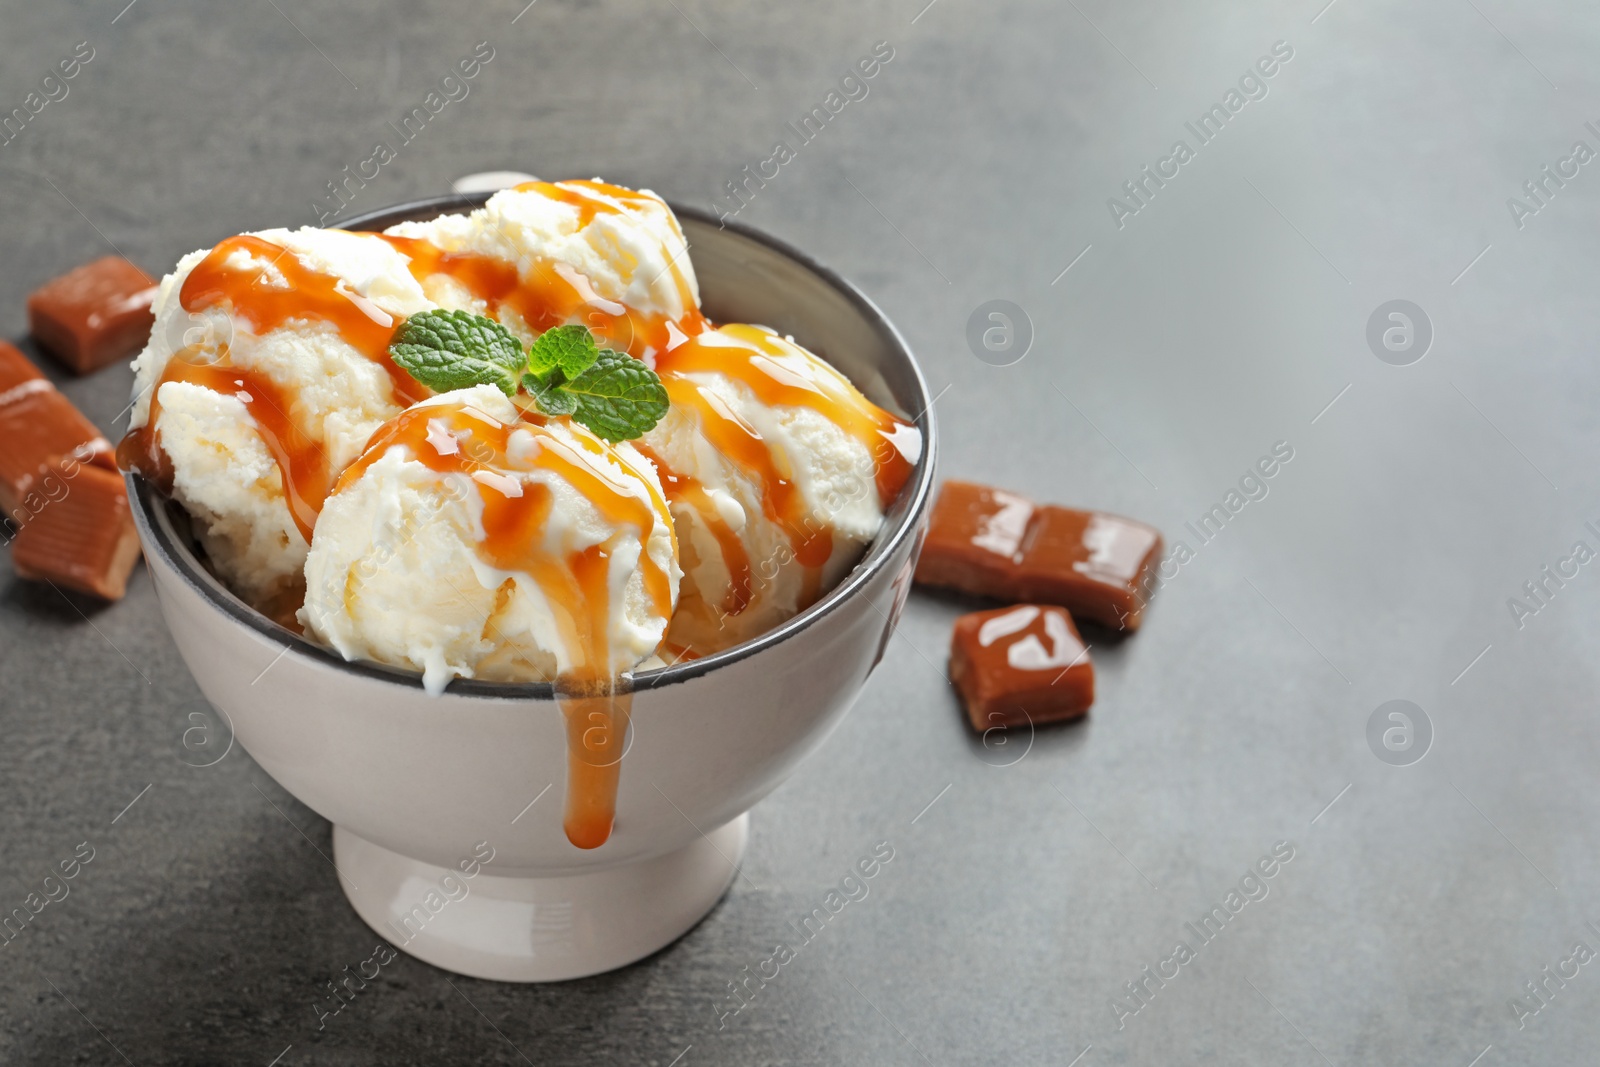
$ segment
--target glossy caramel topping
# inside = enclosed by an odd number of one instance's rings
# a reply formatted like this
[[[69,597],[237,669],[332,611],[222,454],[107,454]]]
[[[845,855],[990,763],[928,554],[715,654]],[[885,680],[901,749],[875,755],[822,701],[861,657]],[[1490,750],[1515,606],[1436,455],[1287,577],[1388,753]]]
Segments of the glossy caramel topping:
[[[718,373],[744,384],[766,406],[797,406],[815,410],[865,446],[873,460],[879,504],[886,508],[907,481],[921,450],[920,433],[913,425],[870,403],[841,375],[823,361],[755,326],[730,325],[692,337],[656,357],[656,367],[673,405],[692,412],[703,434],[724,457],[746,474],[761,491],[763,514],[788,536],[796,561],[803,567],[801,607],[809,606],[821,593],[822,569],[834,551],[832,530],[810,512],[789,465],[790,460],[692,375]],[[723,614],[736,614],[750,603],[748,592],[738,596],[740,575],[748,583],[749,563],[737,536],[726,530],[737,551],[725,544],[725,527],[708,500],[698,505],[689,489],[682,497],[702,515],[722,546],[729,573],[736,578]],[[659,463],[670,496],[678,475]]]
[[[658,648],[657,652],[661,659],[669,665],[692,661],[702,656],[692,647],[668,640],[664,640]]]
[[[300,533],[309,544],[316,518],[329,491],[333,476],[323,444],[303,431],[293,417],[294,396],[268,376],[218,363],[195,362],[205,356],[193,347],[172,356],[153,394],[146,426],[128,433],[117,449],[118,464],[124,469],[137,470],[170,493],[172,472],[162,452],[150,444],[159,440],[152,432],[159,420],[159,386],[174,381],[201,386],[214,392],[239,398],[245,405],[280,472],[286,504]]]
[[[673,406],[693,410],[704,435],[719,453],[751,477],[762,494],[763,513],[783,530],[794,550],[795,559],[808,570],[820,570],[832,554],[833,544],[832,530],[811,519],[804,496],[788,472],[778,466],[788,458],[776,455],[758,431],[730,409],[718,395],[686,377],[663,374],[662,380]]]
[[[637,190],[595,180],[579,180],[558,182],[529,181],[515,186],[514,192],[536,192],[549,199],[567,204],[576,208],[579,214],[579,229],[588,226],[597,214],[621,215],[630,211],[628,204],[655,203],[654,198]]]
[[[614,451],[578,432],[572,442],[547,430],[539,415],[504,423],[466,403],[413,406],[376,432],[365,453],[340,478],[337,492],[355,481],[390,448],[403,445],[409,457],[442,474],[465,474],[479,489],[484,537],[476,547],[482,561],[501,571],[529,576],[552,607],[571,666],[555,681],[569,736],[569,777],[565,829],[572,844],[585,849],[602,845],[611,832],[622,747],[626,736],[629,698],[612,672],[609,635],[612,620],[611,557],[621,539],[633,531],[644,547],[637,564],[654,612],[667,619],[673,608],[669,574],[648,556],[647,545],[656,523],[671,524],[667,503],[647,482],[621,474],[613,464]],[[553,502],[548,486],[516,477],[517,472],[549,471],[578,490],[618,531],[609,540],[561,558],[544,550]],[[520,431],[530,435],[524,441],[511,440]]]
[[[595,180],[574,180],[554,183],[530,182],[515,187],[518,192],[537,192],[552,200],[565,203],[578,209],[578,228],[586,227],[600,214],[621,215],[654,210],[663,212],[675,231],[682,237],[675,220],[662,202],[653,196],[639,191]],[[686,249],[675,258],[668,255],[669,265],[682,306],[687,309],[695,309],[697,302],[686,272],[678,261]],[[703,328],[703,321],[696,313],[693,320]],[[668,346],[657,345],[658,350]]]
[[[390,378],[396,405],[408,406],[431,392],[394,363],[386,351],[396,323],[395,318],[349,288],[344,279],[309,268],[288,249],[253,235],[238,235],[219,243],[188,275],[179,293],[180,305],[189,312],[221,307],[260,336],[295,320],[330,323],[348,345],[383,368]],[[170,493],[172,470],[159,446],[160,387],[170,381],[194,384],[241,399],[280,471],[286,502],[297,528],[307,543],[335,475],[322,441],[306,432],[297,419],[297,396],[268,375],[231,366],[226,345],[217,350],[195,344],[172,355],[154,389],[145,426],[129,432],[117,449],[119,467],[139,471]],[[278,284],[274,272],[288,285]]]
[[[880,506],[887,508],[907,481],[922,449],[921,435],[914,425],[870,403],[845,377],[821,359],[757,326],[730,325],[695,336],[657,358],[655,367],[664,379],[698,372],[722,374],[747,386],[766,406],[798,406],[817,411],[866,447],[874,462]]]
[[[477,252],[448,252],[422,238],[383,235],[384,239],[409,258],[412,275],[421,283],[441,274],[452,279],[476,299],[484,302],[488,315],[500,320],[509,310],[536,334],[559,325],[578,322],[589,327],[603,345],[641,358],[708,329],[682,266],[667,259],[685,314],[676,320],[661,314],[648,314],[598,295],[587,277],[568,264],[546,259],[536,259],[523,275],[514,263]],[[579,227],[587,226],[597,214],[623,215],[634,211],[627,204],[658,203],[644,194],[598,182],[534,183],[517,186],[518,191],[535,191],[551,199],[572,205],[579,211]]]
[[[691,476],[672,472],[653,451],[636,442],[635,447],[657,467],[667,499],[672,503],[692,509],[717,543],[730,577],[721,609],[725,616],[739,615],[748,607],[753,595],[752,568],[742,539],[717,509],[702,483]]]
[[[393,362],[387,353],[397,320],[351,288],[344,279],[309,268],[288,249],[253,235],[238,235],[219,243],[188,275],[179,294],[184,310],[192,312],[220,306],[249,325],[258,336],[295,320],[333,324],[344,341],[388,372],[398,405],[406,406],[432,394]],[[274,272],[282,277],[287,286],[276,284]]]

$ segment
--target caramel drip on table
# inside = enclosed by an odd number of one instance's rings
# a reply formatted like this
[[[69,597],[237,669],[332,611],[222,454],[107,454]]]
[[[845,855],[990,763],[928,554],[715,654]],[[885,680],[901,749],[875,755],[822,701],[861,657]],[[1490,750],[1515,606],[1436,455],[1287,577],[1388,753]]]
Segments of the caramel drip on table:
[[[908,480],[921,448],[920,432],[910,423],[870,403],[844,377],[820,359],[758,327],[730,325],[692,337],[656,358],[656,367],[673,405],[693,412],[705,436],[722,455],[750,477],[761,490],[763,513],[784,531],[803,569],[800,607],[809,606],[821,593],[822,570],[833,551],[833,532],[808,513],[787,458],[773,449],[757,430],[731,410],[720,397],[688,375],[718,373],[744,384],[767,406],[799,406],[815,410],[867,447],[875,467],[875,485],[881,506],[887,507]],[[699,513],[722,547],[730,575],[736,575],[723,614],[736,614],[749,605],[749,565],[741,541],[728,530],[702,491],[698,500],[691,489],[677,489],[681,498]],[[684,479],[657,460],[670,498],[676,488],[665,479]],[[746,593],[739,597],[739,575],[743,573]],[[738,548],[731,552],[723,530]]]
[[[344,279],[309,268],[290,250],[255,236],[242,234],[219,243],[187,276],[178,296],[182,307],[191,313],[219,306],[260,336],[296,320],[331,323],[345,342],[388,373],[396,405],[407,406],[431,393],[392,361],[386,350],[396,324],[394,318],[349,288]],[[305,431],[295,418],[296,393],[265,374],[230,365],[227,346],[213,350],[196,344],[173,354],[153,390],[146,425],[129,433],[118,447],[118,466],[141,472],[169,493],[174,472],[159,445],[160,388],[171,381],[193,384],[242,400],[279,469],[288,509],[307,543],[335,475],[322,442]],[[252,257],[242,266],[228,262],[241,252]],[[270,273],[275,270],[289,285],[275,285]]]
[[[351,484],[392,447],[404,446],[410,457],[441,474],[462,474],[476,483],[483,506],[481,519],[485,537],[476,547],[482,561],[498,570],[528,575],[554,609],[571,666],[555,680],[556,694],[566,720],[569,746],[568,783],[564,828],[569,840],[579,848],[592,849],[607,841],[613,825],[621,758],[627,733],[631,696],[610,669],[611,596],[610,581],[611,557],[623,534],[560,559],[542,548],[553,502],[548,487],[515,478],[515,472],[547,470],[574,487],[615,527],[637,530],[644,549],[637,565],[654,611],[667,618],[672,614],[670,576],[648,555],[648,543],[656,522],[671,524],[667,503],[648,483],[619,476],[605,458],[616,454],[579,433],[575,445],[546,430],[539,415],[504,423],[467,404],[437,404],[408,409],[377,431],[364,454],[341,475],[336,493]],[[534,435],[534,448],[511,455],[509,438],[520,429]]]
[[[523,277],[514,263],[481,253],[445,251],[424,238],[381,235],[410,260],[411,273],[420,283],[440,274],[452,278],[477,300],[483,301],[490,316],[498,319],[509,308],[536,334],[569,322],[587,325],[603,345],[640,357],[664,350],[683,336],[693,336],[708,328],[681,267],[675,261],[669,264],[685,313],[676,320],[662,314],[647,314],[598,295],[587,277],[566,263],[537,258]],[[575,206],[579,213],[579,227],[587,226],[597,214],[629,214],[626,203],[657,202],[640,193],[596,182],[535,183],[518,186],[518,191],[537,191],[548,198]]]

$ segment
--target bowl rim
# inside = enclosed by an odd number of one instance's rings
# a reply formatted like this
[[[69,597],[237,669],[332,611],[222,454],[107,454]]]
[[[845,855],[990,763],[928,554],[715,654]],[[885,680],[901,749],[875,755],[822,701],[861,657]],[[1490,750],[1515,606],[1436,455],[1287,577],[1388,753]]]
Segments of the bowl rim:
[[[922,432],[923,450],[901,495],[911,494],[897,524],[876,537],[862,560],[830,592],[808,608],[765,633],[710,655],[631,675],[633,692],[680,684],[741,661],[788,640],[829,615],[881,573],[902,543],[914,536],[933,490],[937,444],[932,398],[921,369],[908,343],[885,313],[854,284],[793,245],[745,223],[668,200],[668,207],[679,217],[730,230],[793,261],[842,294],[909,369],[922,410],[910,420]],[[164,561],[213,607],[285,651],[291,650],[335,669],[414,689],[422,689],[421,672],[364,660],[346,660],[339,652],[279,624],[245,603],[209,572],[174,532],[166,508],[174,505],[143,477],[130,471],[126,476],[146,551],[157,547]],[[353,216],[339,228],[372,231],[436,209],[442,214],[453,208],[480,206],[493,193],[447,194],[408,201]],[[555,700],[552,682],[499,682],[457,677],[448,684],[443,695],[506,700]]]

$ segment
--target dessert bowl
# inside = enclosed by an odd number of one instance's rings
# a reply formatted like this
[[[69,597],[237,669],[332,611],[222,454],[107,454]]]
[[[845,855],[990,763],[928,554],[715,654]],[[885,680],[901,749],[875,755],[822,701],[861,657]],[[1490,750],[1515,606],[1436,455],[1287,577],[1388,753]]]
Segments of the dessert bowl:
[[[673,205],[693,253],[706,313],[715,320],[766,324],[820,354],[875,403],[913,420],[925,444],[909,481],[887,509],[882,530],[854,571],[811,607],[759,637],[715,654],[634,675],[630,730],[621,764],[614,831],[600,848],[578,849],[563,831],[562,796],[568,768],[568,728],[551,684],[457,680],[439,697],[425,692],[418,674],[354,661],[278,625],[237,598],[202,563],[183,512],[138,475],[128,475],[136,524],[166,621],[203,694],[229,719],[240,745],[282,786],[333,824],[334,866],[356,913],[394,946],[449,971],[504,981],[558,981],[614,969],[654,952],[688,931],[715,905],[732,881],[748,837],[748,810],[786,778],[841,720],[883,653],[910,587],[932,495],[936,445],[929,393],[905,341],[877,307],[845,280],[778,240],[695,209]],[[418,201],[351,219],[345,228],[367,231],[481,205],[487,193]]]

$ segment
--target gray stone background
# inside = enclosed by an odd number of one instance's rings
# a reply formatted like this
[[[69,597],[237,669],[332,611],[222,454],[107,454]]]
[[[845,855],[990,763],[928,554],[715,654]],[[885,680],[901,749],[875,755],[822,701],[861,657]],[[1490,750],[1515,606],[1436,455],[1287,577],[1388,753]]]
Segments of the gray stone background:
[[[481,40],[496,50],[466,99],[449,105],[361,192],[352,212],[442,191],[465,172],[510,166],[550,177],[601,175],[705,206],[757,161],[880,40],[895,57],[739,214],[833,264],[875,297],[908,335],[939,398],[945,473],[1147,518],[1191,550],[1131,641],[1096,640],[1099,700],[1086,723],[979,743],[942,677],[950,623],[969,604],[919,593],[857,708],[824,748],[755,812],[746,879],[685,939],[635,967],[563,986],[521,987],[454,978],[403,956],[320,1032],[312,1003],[376,941],[346,904],[326,861],[330,829],[238,752],[196,768],[214,722],[170,642],[142,570],[125,601],[101,610],[0,574],[0,911],[16,906],[81,841],[96,851],[70,889],[0,951],[0,1060],[6,1063],[1143,1064],[1574,1064],[1594,1061],[1600,963],[1584,966],[1539,1002],[1523,986],[1600,939],[1593,636],[1600,626],[1600,564],[1582,567],[1519,625],[1507,602],[1583,540],[1600,512],[1595,246],[1600,164],[1584,165],[1519,226],[1508,203],[1600,126],[1594,6],[1478,0],[1193,3],[1023,0],[759,5],[700,0],[482,3],[120,0],[0,4],[0,111],[9,112],[82,40],[96,56],[0,155],[0,336],[23,337],[25,293],[53,274],[116,248],[157,274],[183,253],[244,229],[315,222],[313,203]],[[897,858],[747,1009],[717,1028],[726,988],[880,840]],[[1119,229],[1107,200],[1157,160],[1279,40],[1294,58]],[[968,316],[991,298],[1019,304],[1034,334],[1026,359],[998,368],[968,349]],[[1395,367],[1368,348],[1368,317],[1395,298],[1420,305],[1435,335],[1424,359]],[[1394,698],[1415,702],[1435,735],[1422,761],[1392,766],[1366,740],[1373,711]],[[1186,931],[1280,840],[1295,855],[1210,945]],[[1280,440],[1295,456],[1208,544],[1187,530]],[[110,433],[129,394],[125,366],[63,386]],[[1182,939],[1197,956],[1133,1014],[1125,987]]]

